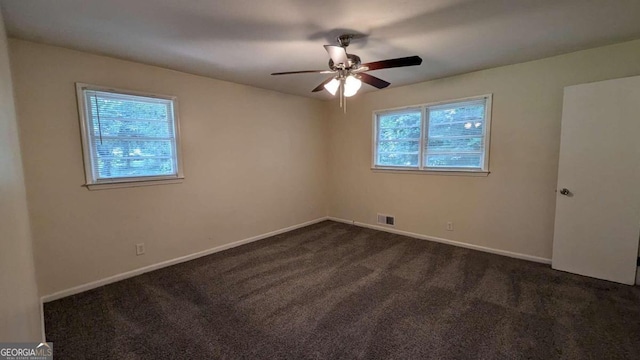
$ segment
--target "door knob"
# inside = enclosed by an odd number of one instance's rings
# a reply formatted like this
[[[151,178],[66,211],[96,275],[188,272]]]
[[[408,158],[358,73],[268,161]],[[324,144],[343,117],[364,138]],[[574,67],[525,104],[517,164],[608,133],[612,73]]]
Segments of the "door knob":
[[[567,196],[568,194],[569,196],[570,192],[567,188],[564,188],[560,190],[560,194],[563,195]]]

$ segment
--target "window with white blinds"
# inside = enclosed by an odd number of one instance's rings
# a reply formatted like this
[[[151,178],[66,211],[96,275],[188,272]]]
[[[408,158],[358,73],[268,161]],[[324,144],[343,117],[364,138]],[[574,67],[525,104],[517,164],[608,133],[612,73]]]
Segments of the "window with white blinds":
[[[175,97],[143,94],[109,89],[90,85],[78,84],[78,95],[82,124],[83,144],[87,185],[159,181],[164,180],[181,179],[182,175],[179,159],[179,131]]]
[[[427,104],[399,109],[383,110],[374,112],[374,153],[373,168],[383,169],[470,172],[488,172],[491,94],[477,97],[432,104]]]

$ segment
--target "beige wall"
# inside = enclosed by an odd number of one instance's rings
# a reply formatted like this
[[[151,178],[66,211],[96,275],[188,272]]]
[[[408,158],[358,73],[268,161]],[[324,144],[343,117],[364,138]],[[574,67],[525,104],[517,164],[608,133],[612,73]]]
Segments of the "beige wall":
[[[368,93],[349,99],[348,114],[342,114],[336,101],[322,102],[186,74],[165,69],[13,39],[10,43],[27,188],[40,293],[45,295],[141,267],[319,218],[326,215],[375,225],[376,212],[396,215],[397,229],[550,259],[551,255],[563,86],[640,74],[640,41],[636,41],[413,85]],[[186,181],[182,184],[92,191],[83,188],[84,177],[74,85],[75,81],[174,95],[179,97]],[[371,130],[373,110],[486,94],[494,93],[490,169],[489,177],[471,177],[371,172]],[[148,254],[136,258],[134,243],[145,242]],[[445,231],[446,221],[454,221],[454,232]]]
[[[364,94],[349,102],[347,115],[342,114],[336,102],[329,104],[330,112],[330,216],[374,225],[377,212],[396,216],[396,229],[549,259],[552,247],[563,88],[570,85],[640,74],[640,40],[515,65],[502,67],[423,83]],[[371,172],[372,112],[376,110],[478,95],[493,93],[493,112],[491,134],[490,165],[491,174],[487,177],[474,177]],[[454,232],[444,230],[447,220],[454,222]],[[430,66],[426,60],[422,66]],[[377,74],[384,78],[382,71]]]
[[[206,78],[146,65],[18,40],[10,40],[11,52],[29,203],[40,292],[45,295],[127,271],[327,216],[326,151],[327,124],[324,104],[318,101]],[[84,176],[74,81],[178,96],[185,180],[182,184],[90,191],[83,187]],[[135,256],[135,243],[146,243],[146,255]]]
[[[15,111],[7,42],[3,21],[0,13],[0,342],[19,341],[41,341],[40,308],[36,285],[34,265],[22,165]]]

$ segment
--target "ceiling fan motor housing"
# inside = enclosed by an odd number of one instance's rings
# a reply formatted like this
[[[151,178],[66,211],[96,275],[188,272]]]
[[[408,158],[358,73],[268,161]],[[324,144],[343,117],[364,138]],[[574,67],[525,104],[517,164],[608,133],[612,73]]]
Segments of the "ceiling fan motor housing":
[[[332,59],[329,60],[329,68],[334,71],[337,71],[343,69],[349,70],[350,69],[354,69],[360,66],[361,62],[361,60],[359,56],[352,54],[347,54],[348,62],[347,64],[343,64],[343,66],[340,66],[341,64],[336,65]]]

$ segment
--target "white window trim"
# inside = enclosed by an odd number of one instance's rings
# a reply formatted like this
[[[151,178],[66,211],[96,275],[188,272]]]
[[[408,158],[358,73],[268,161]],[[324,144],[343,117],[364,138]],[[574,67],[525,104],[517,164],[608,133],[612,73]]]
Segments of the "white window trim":
[[[373,132],[372,145],[371,168],[374,172],[391,173],[444,175],[465,176],[486,176],[490,173],[489,168],[489,162],[492,101],[492,93],[482,95],[441,101],[386,109],[373,111]],[[485,98],[485,122],[484,167],[481,169],[457,168],[428,168],[424,166],[424,142],[427,136],[428,128],[428,116],[427,109],[430,107],[468,101],[480,100]],[[377,134],[378,128],[377,119],[379,115],[404,110],[416,110],[420,109],[422,118],[421,129],[419,162],[417,167],[389,166],[384,166],[376,165],[378,139]]]
[[[76,89],[83,155],[85,178],[85,186],[90,190],[97,190],[128,187],[132,187],[181,183],[184,178],[181,146],[180,123],[178,113],[178,100],[176,96],[166,95],[122,89],[82,83],[76,83]],[[84,90],[91,90],[154,98],[173,101],[173,112],[175,144],[177,175],[117,178],[98,181],[94,180],[91,158],[92,150],[89,138],[89,130],[87,127],[88,109],[85,101]]]

